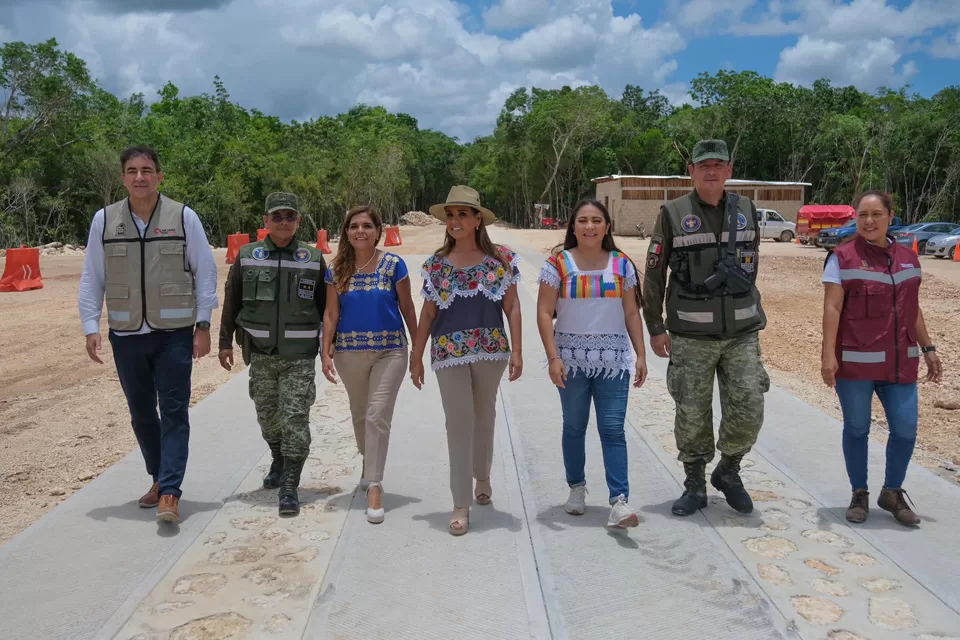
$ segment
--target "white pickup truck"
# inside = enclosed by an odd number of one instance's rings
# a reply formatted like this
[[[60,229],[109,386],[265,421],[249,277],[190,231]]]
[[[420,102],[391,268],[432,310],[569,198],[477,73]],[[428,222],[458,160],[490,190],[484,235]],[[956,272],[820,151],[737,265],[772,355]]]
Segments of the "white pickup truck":
[[[785,220],[777,211],[769,209],[757,209],[762,239],[772,239],[778,242],[791,242],[796,236],[796,224]]]

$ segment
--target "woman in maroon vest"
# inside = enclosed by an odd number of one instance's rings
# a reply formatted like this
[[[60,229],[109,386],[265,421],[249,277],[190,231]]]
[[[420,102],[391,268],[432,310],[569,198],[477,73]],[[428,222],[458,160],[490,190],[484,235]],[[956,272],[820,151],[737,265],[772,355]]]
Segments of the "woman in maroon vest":
[[[877,504],[904,525],[918,525],[921,519],[910,509],[902,485],[916,441],[918,417],[917,380],[921,353],[927,365],[927,381],[940,382],[941,364],[927,332],[918,301],[922,273],[918,257],[912,250],[897,243],[887,232],[893,213],[889,194],[870,190],[856,199],[857,232],[853,240],[842,245],[828,255],[823,276],[825,291],[823,322],[822,376],[825,383],[836,389],[843,413],[843,452],[853,494],[846,516],[849,522],[863,523],[870,509],[867,476],[868,444],[873,394],[877,394],[884,408],[889,427],[885,480]]]

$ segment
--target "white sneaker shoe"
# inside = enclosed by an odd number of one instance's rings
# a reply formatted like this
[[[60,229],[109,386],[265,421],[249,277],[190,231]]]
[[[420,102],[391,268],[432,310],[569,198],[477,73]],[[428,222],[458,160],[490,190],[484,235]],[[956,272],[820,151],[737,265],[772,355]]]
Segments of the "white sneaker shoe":
[[[609,527],[621,528],[636,527],[639,525],[639,518],[636,512],[628,505],[624,496],[620,495],[612,506],[607,525]]]
[[[585,512],[585,496],[588,490],[584,484],[579,486],[571,487],[569,496],[564,508],[567,513],[573,515],[583,515]]]

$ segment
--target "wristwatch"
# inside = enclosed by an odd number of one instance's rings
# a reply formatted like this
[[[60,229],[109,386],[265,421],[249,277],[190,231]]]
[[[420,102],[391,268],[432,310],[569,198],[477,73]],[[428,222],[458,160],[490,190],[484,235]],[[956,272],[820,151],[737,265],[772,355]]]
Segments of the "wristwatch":
[[[199,321],[195,324],[197,329],[209,330],[210,328],[210,322],[206,321]]]
[[[931,346],[921,347],[921,351],[922,353],[935,352],[936,350],[936,346],[934,345],[929,345]]]

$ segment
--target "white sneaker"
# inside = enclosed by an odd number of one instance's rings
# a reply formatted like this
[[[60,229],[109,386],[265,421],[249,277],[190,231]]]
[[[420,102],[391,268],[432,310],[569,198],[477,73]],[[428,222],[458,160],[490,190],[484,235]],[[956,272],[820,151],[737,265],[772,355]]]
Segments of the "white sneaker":
[[[579,486],[571,487],[569,496],[565,506],[565,510],[568,514],[575,515],[583,515],[585,512],[585,496],[588,490],[584,484]]]
[[[620,495],[612,506],[607,525],[609,527],[621,528],[636,527],[639,525],[639,518],[636,512],[628,505],[624,496]]]

